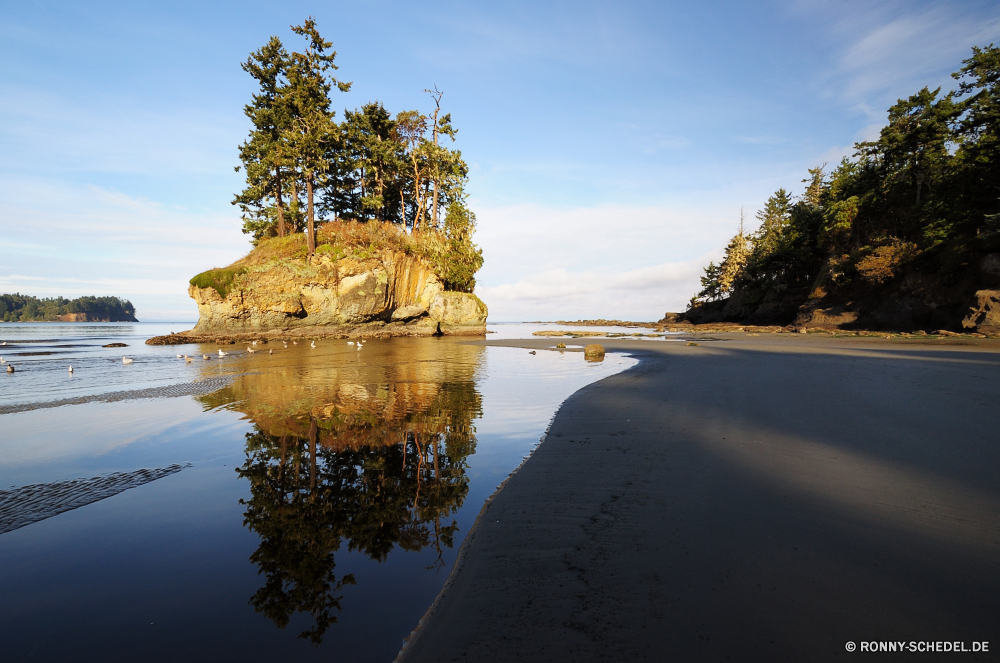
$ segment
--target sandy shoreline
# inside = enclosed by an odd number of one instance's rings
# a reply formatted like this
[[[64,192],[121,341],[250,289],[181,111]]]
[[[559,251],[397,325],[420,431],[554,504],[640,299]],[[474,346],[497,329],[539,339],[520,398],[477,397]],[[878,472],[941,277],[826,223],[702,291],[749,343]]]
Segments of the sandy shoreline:
[[[736,333],[695,347],[676,342],[602,341],[609,350],[629,350],[641,358],[639,366],[579,390],[562,405],[543,444],[483,509],[443,592],[400,657],[404,661],[813,660],[843,658],[847,641],[991,641],[989,655],[964,654],[965,661],[991,657],[1000,647],[1000,481],[1000,437],[996,415],[1000,378],[1000,344],[992,340],[958,343],[784,335],[754,337]],[[489,343],[538,348],[552,347],[556,339]]]

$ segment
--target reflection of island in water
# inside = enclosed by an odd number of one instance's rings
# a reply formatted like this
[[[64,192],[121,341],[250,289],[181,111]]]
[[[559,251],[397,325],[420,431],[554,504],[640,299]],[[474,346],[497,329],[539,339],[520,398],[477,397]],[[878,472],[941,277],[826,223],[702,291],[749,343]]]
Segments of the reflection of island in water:
[[[379,353],[366,350],[364,360],[355,353],[290,351],[278,361],[256,362],[251,373],[241,375],[231,386],[200,399],[206,406],[238,409],[255,421],[254,431],[247,434],[245,463],[236,472],[250,481],[251,495],[245,504],[244,524],[261,537],[261,544],[251,557],[266,581],[249,602],[282,629],[296,612],[310,613],[313,626],[298,636],[318,644],[340,610],[341,586],[356,582],[351,574],[336,578],[334,554],[342,543],[376,561],[383,562],[395,547],[414,552],[431,545],[441,567],[444,548],[453,546],[458,524],[450,518],[462,504],[468,490],[467,459],[475,450],[474,420],[481,415],[481,399],[473,381],[483,348],[425,339],[403,339],[379,343]]]

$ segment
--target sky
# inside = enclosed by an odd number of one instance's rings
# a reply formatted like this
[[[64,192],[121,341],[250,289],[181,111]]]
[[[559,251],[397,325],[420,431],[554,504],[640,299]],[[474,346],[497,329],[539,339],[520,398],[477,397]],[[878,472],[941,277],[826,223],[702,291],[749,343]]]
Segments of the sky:
[[[459,131],[455,145],[470,166],[469,204],[479,220],[476,240],[486,255],[475,292],[489,305],[491,321],[603,318],[654,320],[685,307],[708,260],[718,260],[745,210],[749,228],[769,195],[780,187],[800,195],[808,168],[850,156],[855,142],[876,137],[890,105],[926,86],[954,89],[951,77],[974,46],[1000,42],[1000,6],[993,2],[815,2],[436,2],[60,2],[0,2],[0,291],[45,296],[117,295],[133,301],[140,321],[190,321],[198,318],[186,284],[193,274],[230,263],[251,249],[232,197],[243,185],[236,148],[250,131],[243,109],[255,87],[239,64],[275,34],[292,50],[302,45],[288,27],[314,15],[322,35],[335,44],[339,79],[353,82],[352,91],[334,96],[334,109],[352,109],[377,99],[391,111],[434,108],[424,89],[437,85]]]

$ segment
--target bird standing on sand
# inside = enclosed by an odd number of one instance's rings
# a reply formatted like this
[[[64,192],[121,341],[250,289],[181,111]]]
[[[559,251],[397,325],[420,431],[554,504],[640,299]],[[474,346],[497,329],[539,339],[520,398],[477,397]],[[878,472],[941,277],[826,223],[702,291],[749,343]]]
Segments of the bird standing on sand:
[[[3,357],[0,357],[0,364],[2,364],[6,363],[6,359],[5,361]]]
[[[123,364],[129,364],[133,363],[133,360],[128,358],[127,356],[123,356]]]
[[[347,343],[349,346],[353,346],[355,342],[349,341]]]
[[[253,353],[256,351],[249,346],[247,346],[247,352],[252,354]]]
[[[297,345],[297,341],[294,341],[293,339],[293,345]]]
[[[283,346],[286,350],[288,348],[287,343],[283,342]]]
[[[311,348],[313,349],[317,348],[316,347],[315,341],[312,341],[311,344]]]
[[[186,355],[184,355],[185,363],[190,363],[192,362],[192,358]]]
[[[72,366],[71,365],[68,367],[68,371],[69,373],[73,373],[74,370]]]
[[[218,352],[219,356],[222,357],[226,356],[229,353],[225,353],[223,350],[219,349]]]
[[[202,359],[208,361],[206,360],[210,360],[210,356],[206,354],[203,354]]]
[[[269,355],[273,354],[273,349],[269,349]]]
[[[8,363],[6,368],[6,372],[9,373],[14,373],[15,369],[13,365]]]
[[[182,358],[182,355],[177,353],[176,358]]]

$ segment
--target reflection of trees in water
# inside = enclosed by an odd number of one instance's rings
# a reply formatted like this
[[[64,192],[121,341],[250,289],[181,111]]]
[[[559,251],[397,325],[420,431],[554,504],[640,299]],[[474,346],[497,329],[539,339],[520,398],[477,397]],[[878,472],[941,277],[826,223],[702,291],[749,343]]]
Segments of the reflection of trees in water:
[[[334,555],[344,540],[348,550],[362,552],[371,559],[382,563],[395,546],[413,552],[432,545],[438,556],[431,568],[443,568],[443,549],[453,547],[458,525],[452,518],[468,493],[467,459],[475,450],[475,431],[471,421],[480,415],[480,398],[472,383],[443,384],[432,408],[399,422],[356,424],[344,425],[337,415],[325,421],[309,417],[309,436],[269,435],[258,426],[247,435],[245,464],[236,471],[250,482],[251,498],[240,502],[245,505],[244,524],[261,537],[260,545],[250,558],[266,580],[249,602],[282,629],[296,612],[309,612],[314,626],[298,635],[318,644],[340,610],[341,588],[356,582],[351,574],[336,578]],[[337,446],[342,440],[350,440],[349,446]],[[367,438],[374,444],[357,443]]]

